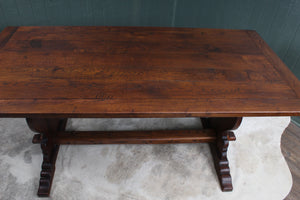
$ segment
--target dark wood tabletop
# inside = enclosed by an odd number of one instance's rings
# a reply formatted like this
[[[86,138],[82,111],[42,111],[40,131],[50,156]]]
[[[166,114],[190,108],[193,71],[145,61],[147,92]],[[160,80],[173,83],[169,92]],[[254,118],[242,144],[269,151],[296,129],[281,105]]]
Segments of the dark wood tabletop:
[[[0,35],[0,117],[29,117],[45,115],[56,117],[184,117],[192,116],[203,117],[277,116],[300,115],[300,85],[299,81],[256,32],[251,30],[232,30],[189,28],[127,27],[7,27]]]

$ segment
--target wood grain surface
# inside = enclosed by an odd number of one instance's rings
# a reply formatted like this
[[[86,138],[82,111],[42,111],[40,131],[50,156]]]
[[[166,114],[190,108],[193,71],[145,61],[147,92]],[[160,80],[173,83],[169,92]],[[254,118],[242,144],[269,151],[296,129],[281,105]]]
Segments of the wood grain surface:
[[[191,116],[206,117],[270,116],[285,115],[300,115],[300,85],[299,81],[267,45],[255,31],[243,30],[184,28],[130,27],[8,27],[0,35],[0,117],[38,117],[42,115],[49,117],[167,117]]]

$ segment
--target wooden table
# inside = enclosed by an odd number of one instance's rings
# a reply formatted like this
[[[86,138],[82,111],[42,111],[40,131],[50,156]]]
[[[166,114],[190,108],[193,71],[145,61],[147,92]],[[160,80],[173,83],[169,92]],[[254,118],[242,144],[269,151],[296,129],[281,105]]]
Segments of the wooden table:
[[[38,196],[49,196],[55,169],[55,163],[60,144],[175,143],[209,142],[222,191],[232,191],[232,186],[227,157],[228,142],[236,138],[231,130],[238,128],[243,116],[281,116],[300,115],[300,82],[255,31],[247,30],[235,30],[179,28],[127,27],[7,27],[0,35],[0,117],[25,117],[29,127],[38,134],[33,137],[33,143],[41,143],[43,159]],[[132,117],[200,117],[204,126],[204,130],[144,131],[116,131],[112,132],[96,131],[65,131],[67,118],[84,118],[95,117],[99,118]]]

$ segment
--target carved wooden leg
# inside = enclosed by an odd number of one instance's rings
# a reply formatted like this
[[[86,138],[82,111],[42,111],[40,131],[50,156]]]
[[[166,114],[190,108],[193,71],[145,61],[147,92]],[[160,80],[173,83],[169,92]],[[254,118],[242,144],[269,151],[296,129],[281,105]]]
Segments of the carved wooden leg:
[[[50,193],[52,183],[55,171],[55,164],[57,156],[59,149],[59,144],[54,144],[53,139],[57,134],[58,131],[64,131],[66,125],[67,119],[48,119],[30,118],[26,119],[28,125],[31,130],[40,134],[35,135],[32,142],[36,143],[40,142],[43,155],[43,162],[41,167],[42,169],[40,175],[40,180],[38,192],[38,196],[43,197],[48,197]]]
[[[230,173],[229,164],[227,157],[227,149],[230,141],[236,140],[235,139],[234,133],[229,130],[234,130],[238,128],[241,123],[242,119],[240,116],[235,118],[201,118],[203,128],[211,128],[215,130],[217,134],[216,142],[210,143],[210,147],[213,157],[215,168],[218,176],[222,191],[233,191],[232,181]]]

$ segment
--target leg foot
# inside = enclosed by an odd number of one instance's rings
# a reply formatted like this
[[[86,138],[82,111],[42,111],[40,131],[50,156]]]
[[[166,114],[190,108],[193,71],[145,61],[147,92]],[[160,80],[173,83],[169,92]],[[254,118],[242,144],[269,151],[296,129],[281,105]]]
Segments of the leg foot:
[[[59,145],[53,145],[51,153],[48,155],[50,160],[48,162],[48,160],[44,158],[43,160],[42,167],[40,175],[40,179],[39,184],[38,193],[37,193],[39,197],[47,197],[49,196],[55,171],[55,164],[57,156],[59,149]],[[44,145],[42,141],[41,146]],[[45,157],[45,154],[43,153],[44,154],[43,156]]]
[[[43,119],[27,118],[27,123],[30,129],[41,134],[35,135],[33,139],[33,143],[41,143],[41,147],[43,155],[43,160],[41,168],[40,179],[38,193],[38,197],[47,197],[49,196],[55,171],[55,164],[57,156],[59,149],[59,144],[54,144],[53,139],[56,135],[58,131],[63,131],[66,125],[67,119]]]
[[[243,118],[201,118],[202,122],[203,128],[213,128],[217,133],[217,138],[214,143],[210,143],[210,147],[214,162],[214,164],[219,180],[222,191],[233,191],[232,181],[230,173],[229,164],[227,157],[227,152],[229,141],[235,140],[235,134],[229,130],[234,130],[238,128]]]
[[[215,168],[218,176],[222,191],[231,191],[233,190],[232,181],[230,173],[229,164],[227,157],[227,150],[229,143],[228,136],[229,138],[229,133],[225,132],[223,132],[221,137],[218,137],[216,143],[210,143],[210,147],[212,155],[213,155],[214,163]]]

